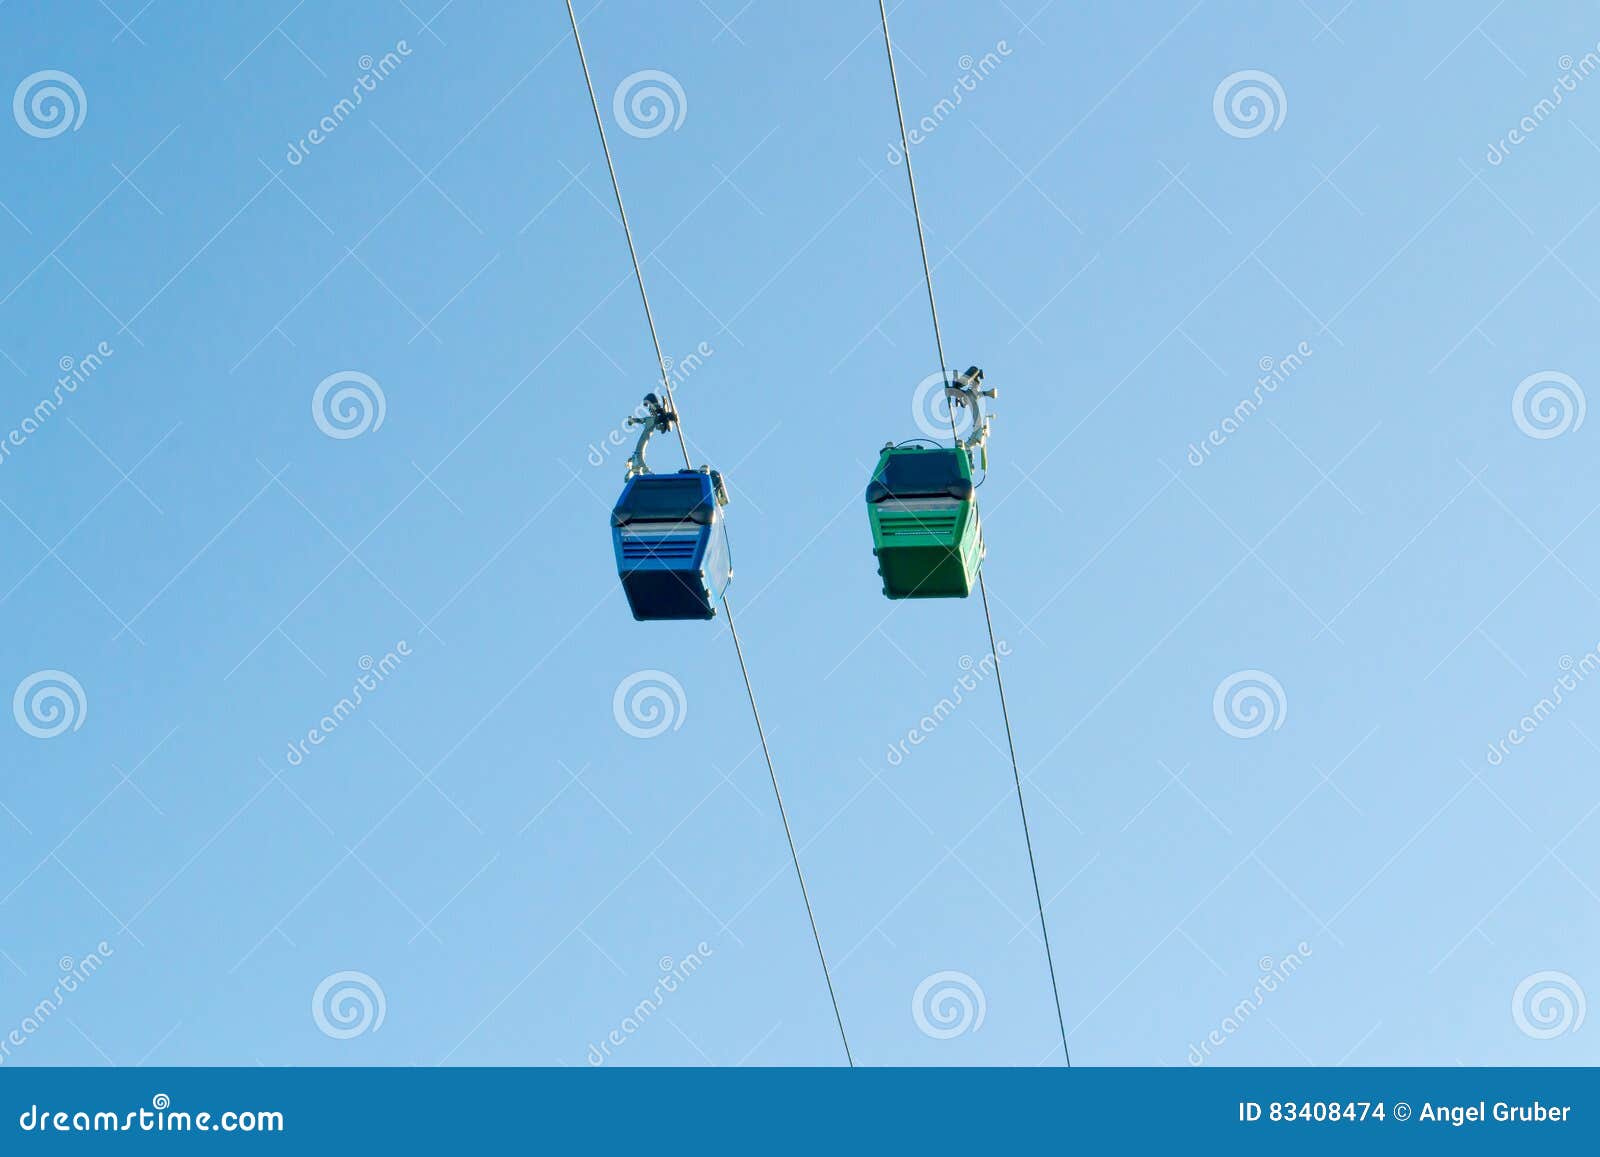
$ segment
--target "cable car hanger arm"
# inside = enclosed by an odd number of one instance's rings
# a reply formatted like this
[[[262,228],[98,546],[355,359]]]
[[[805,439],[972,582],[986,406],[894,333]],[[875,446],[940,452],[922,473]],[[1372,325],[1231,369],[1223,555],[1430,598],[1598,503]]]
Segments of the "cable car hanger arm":
[[[641,430],[634,449],[627,461],[625,478],[630,479],[638,475],[651,473],[645,460],[647,445],[652,434],[668,432],[677,422],[676,412],[663,405],[657,394],[651,393],[645,396],[643,404],[644,414],[634,414],[624,422],[627,427],[640,426]]]
[[[983,470],[988,470],[986,442],[989,436],[992,417],[983,413],[982,399],[998,397],[997,388],[981,389],[984,373],[978,366],[971,366],[964,372],[954,376],[954,380],[946,382],[944,394],[951,407],[972,407],[972,427],[967,437],[957,442],[958,447],[967,451],[971,462],[972,452],[977,451]]]

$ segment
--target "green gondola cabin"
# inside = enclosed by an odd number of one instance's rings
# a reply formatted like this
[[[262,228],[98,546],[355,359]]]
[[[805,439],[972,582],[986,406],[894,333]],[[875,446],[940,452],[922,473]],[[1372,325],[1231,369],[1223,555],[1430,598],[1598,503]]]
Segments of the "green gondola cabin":
[[[984,552],[975,500],[971,468],[966,449],[889,445],[884,448],[865,494],[884,594],[891,599],[965,597],[971,593]]]
[[[973,477],[974,457],[987,469],[987,443],[992,419],[983,413],[983,399],[996,397],[995,389],[982,389],[983,371],[974,365],[958,375],[945,372],[918,387],[917,397],[942,380],[942,395],[950,409],[954,446],[944,447],[917,441],[885,444],[865,493],[883,595],[891,599],[968,597],[972,592],[985,552]],[[964,439],[956,432],[955,413],[970,410],[970,427]]]

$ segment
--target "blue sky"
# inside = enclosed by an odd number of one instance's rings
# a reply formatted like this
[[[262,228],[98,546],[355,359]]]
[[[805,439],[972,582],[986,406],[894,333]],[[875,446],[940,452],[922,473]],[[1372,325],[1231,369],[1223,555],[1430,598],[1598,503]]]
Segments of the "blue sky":
[[[656,374],[564,10],[458,3],[232,6],[73,2],[0,5],[0,67],[8,92],[68,73],[75,128],[22,101],[0,132],[1,691],[61,671],[72,721],[19,709],[0,731],[0,1030],[7,1064],[582,1064],[615,1031],[607,1064],[838,1064],[842,1054],[724,624],[635,624],[617,586],[606,524],[626,449],[597,455]],[[1305,4],[902,4],[892,12],[907,117],[932,126],[913,150],[948,356],[1000,389],[984,499],[989,583],[1075,1064],[1187,1064],[1207,1037],[1206,1064],[1596,1064],[1579,1012],[1600,985],[1600,718],[1600,535],[1584,391],[1596,381],[1598,81],[1585,70],[1600,34],[1590,6]],[[584,4],[584,36],[693,452],[726,473],[739,624],[857,1060],[866,1064],[1061,1063],[993,679],[976,677],[989,646],[977,602],[882,600],[860,495],[880,445],[918,434],[912,391],[937,367],[875,6]],[[613,95],[646,69],[675,81],[673,127],[624,132]],[[612,701],[638,672],[665,689],[671,723],[657,736]],[[383,672],[322,742],[289,754],[365,673]],[[318,386],[334,376],[376,409],[313,414]],[[1243,672],[1265,693],[1261,718],[1213,705]],[[323,1006],[313,996],[354,983],[370,1003]],[[1264,120],[1226,99],[1241,84],[1265,95]],[[63,996],[54,989],[93,952],[100,967]],[[93,368],[57,399],[63,359]],[[944,714],[904,759],[893,746]]]

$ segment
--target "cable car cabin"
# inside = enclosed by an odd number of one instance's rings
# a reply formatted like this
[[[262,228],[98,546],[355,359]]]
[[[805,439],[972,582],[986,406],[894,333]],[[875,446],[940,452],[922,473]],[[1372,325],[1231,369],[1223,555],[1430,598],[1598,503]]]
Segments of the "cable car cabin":
[[[891,599],[963,597],[970,595],[984,552],[967,449],[890,445],[884,448],[865,494],[884,594]]]
[[[731,559],[721,505],[727,501],[721,478],[715,471],[680,470],[674,473],[642,473],[629,477],[610,517],[619,576],[635,620],[712,620],[731,579]]]

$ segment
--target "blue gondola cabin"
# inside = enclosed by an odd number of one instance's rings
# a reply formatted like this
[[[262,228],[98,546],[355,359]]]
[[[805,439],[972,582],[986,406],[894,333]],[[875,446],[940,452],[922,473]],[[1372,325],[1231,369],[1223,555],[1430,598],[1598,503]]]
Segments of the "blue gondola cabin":
[[[728,499],[719,473],[705,469],[660,473],[642,473],[629,478],[610,516],[618,572],[634,618],[641,621],[668,620],[708,620],[714,618],[733,574],[722,507]]]

